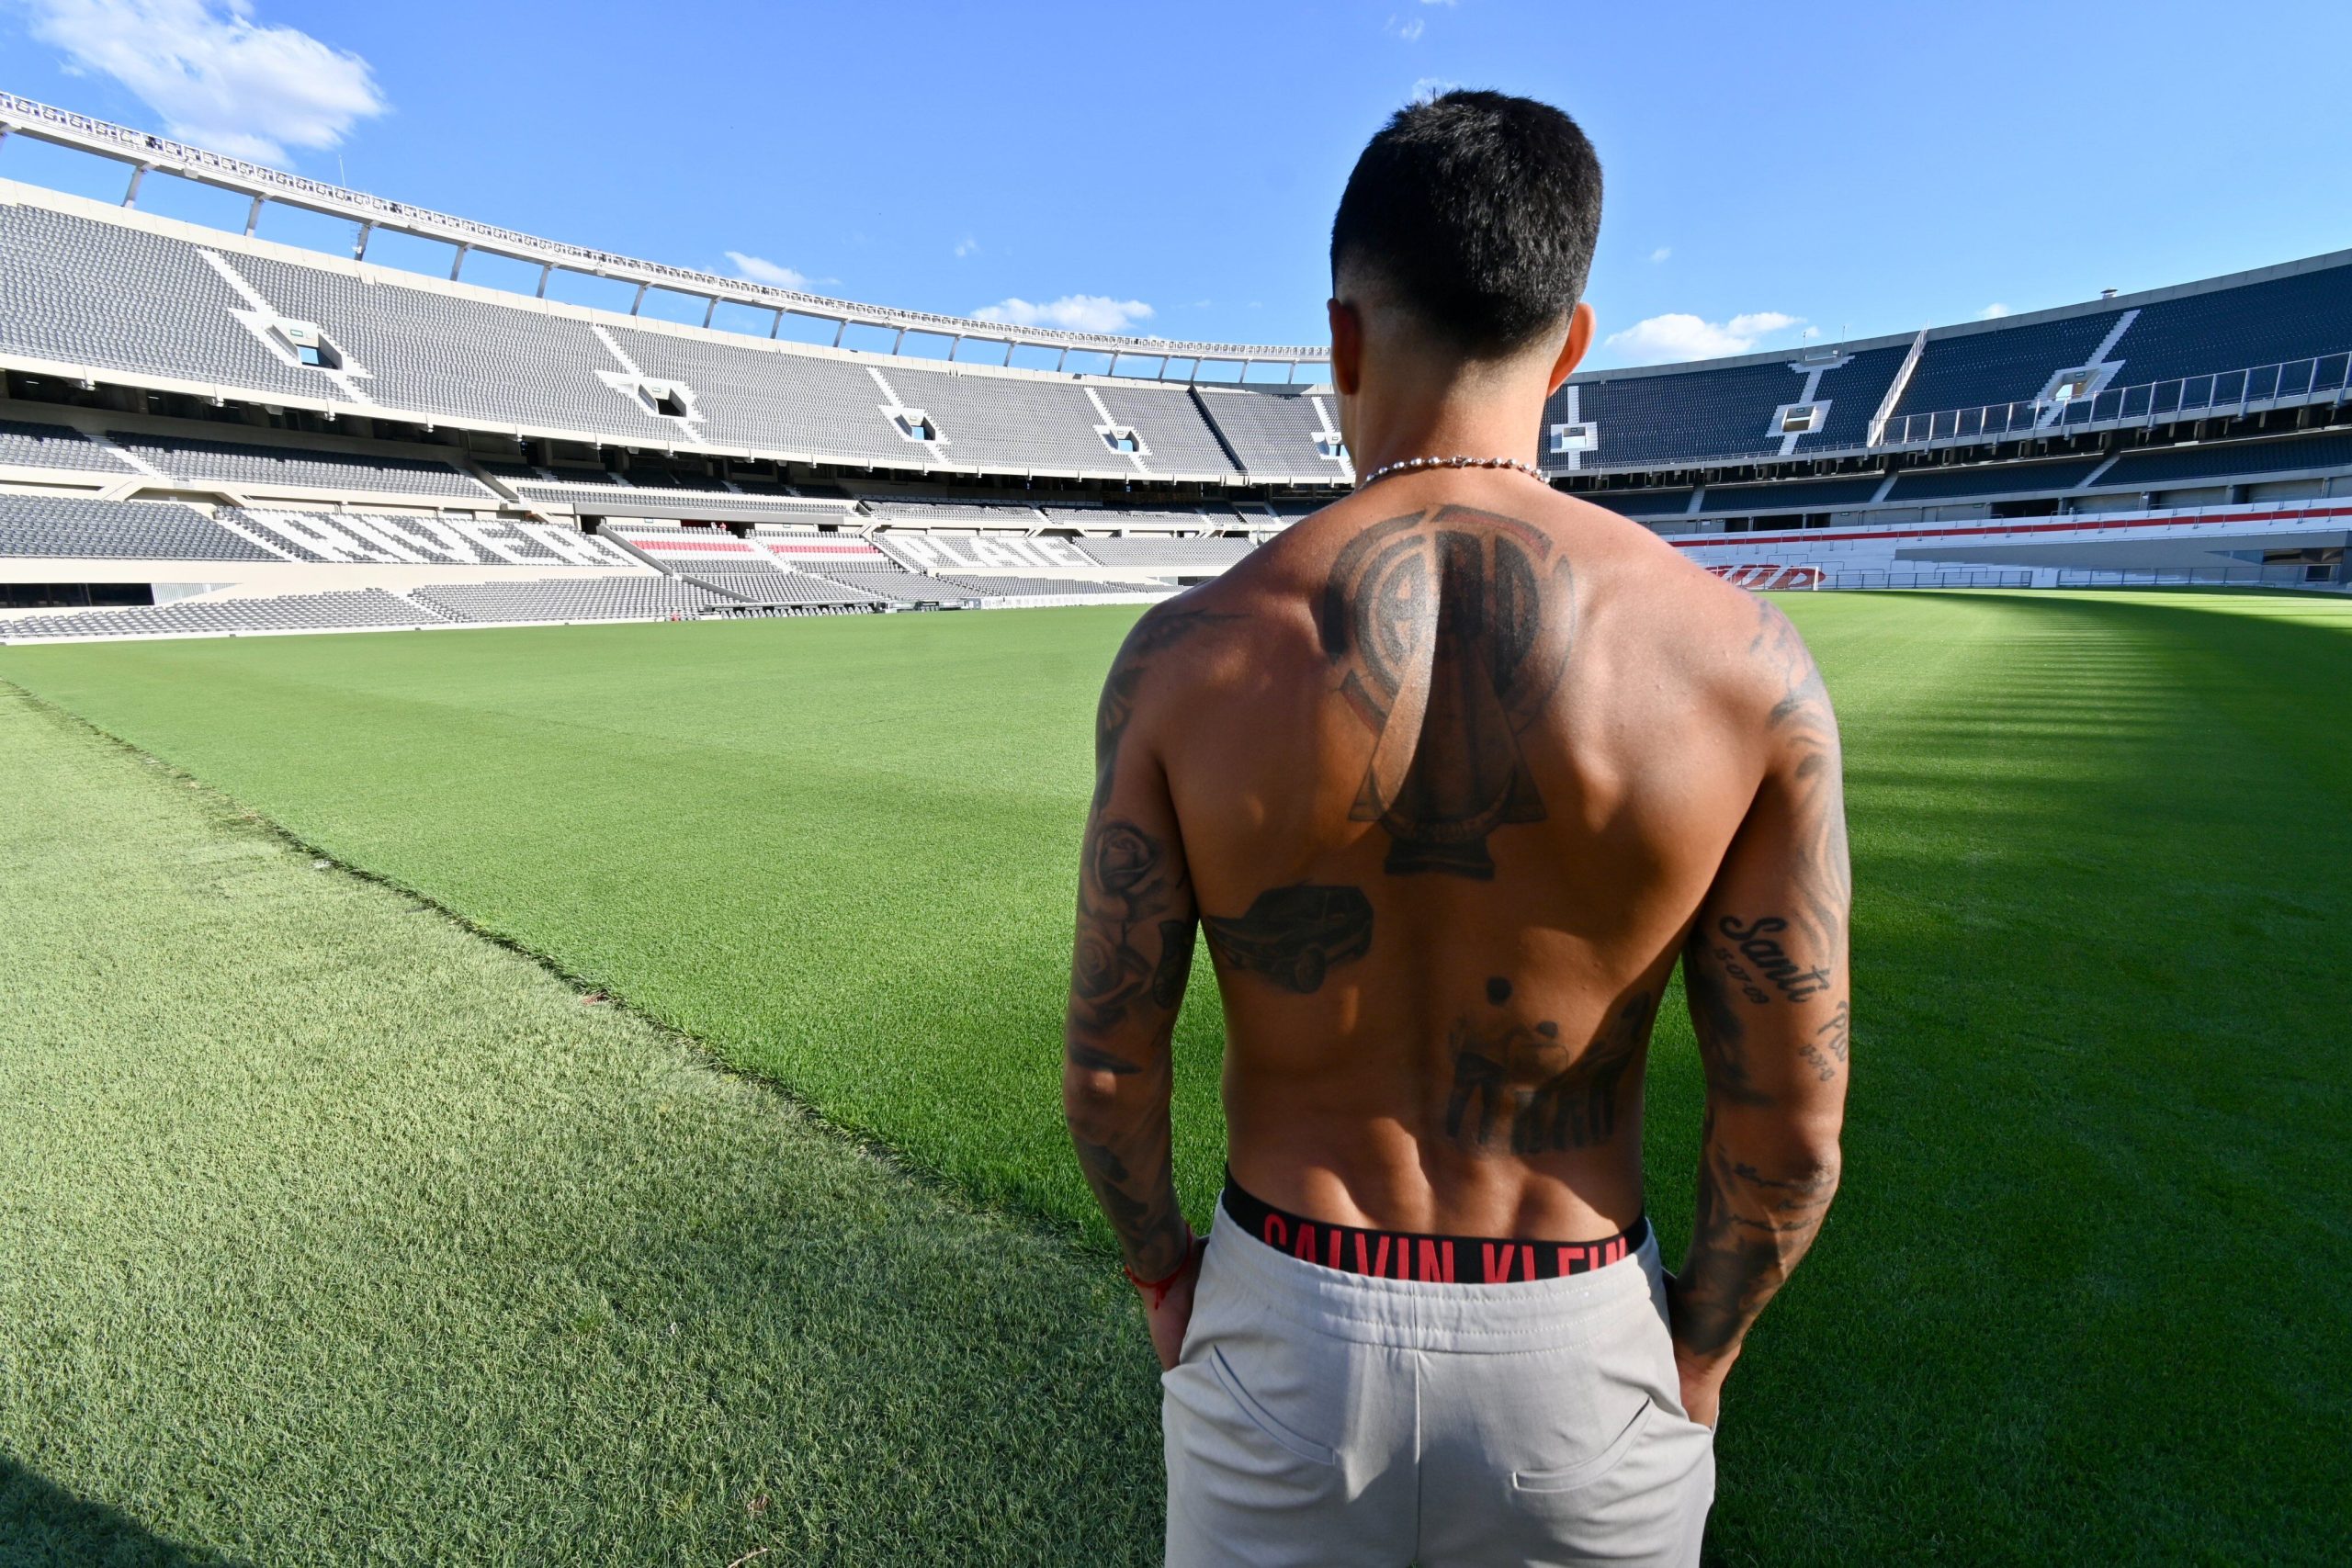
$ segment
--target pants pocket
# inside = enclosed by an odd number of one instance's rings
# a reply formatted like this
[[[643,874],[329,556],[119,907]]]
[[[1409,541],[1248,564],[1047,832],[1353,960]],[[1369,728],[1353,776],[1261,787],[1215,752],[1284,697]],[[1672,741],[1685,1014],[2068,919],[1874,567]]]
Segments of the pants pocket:
[[[1210,1346],[1205,1358],[1210,1371],[1241,1415],[1268,1438],[1297,1457],[1319,1465],[1333,1466],[1339,1459],[1333,1448],[1299,1433],[1273,1415],[1240,1381],[1221,1346]]]
[[[1521,1492],[1554,1494],[1567,1492],[1587,1486],[1607,1476],[1639,1442],[1659,1408],[1653,1400],[1645,1399],[1624,1428],[1598,1452],[1574,1465],[1556,1469],[1515,1472],[1512,1478],[1513,1487]]]

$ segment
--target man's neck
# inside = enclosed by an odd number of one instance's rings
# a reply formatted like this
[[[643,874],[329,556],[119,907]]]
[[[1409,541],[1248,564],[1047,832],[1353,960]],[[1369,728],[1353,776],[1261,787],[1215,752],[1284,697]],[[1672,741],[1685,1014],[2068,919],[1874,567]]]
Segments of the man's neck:
[[[1530,415],[1521,398],[1451,398],[1385,406],[1374,400],[1353,411],[1358,445],[1350,454],[1359,477],[1414,457],[1505,457],[1533,464],[1539,457],[1541,410]]]

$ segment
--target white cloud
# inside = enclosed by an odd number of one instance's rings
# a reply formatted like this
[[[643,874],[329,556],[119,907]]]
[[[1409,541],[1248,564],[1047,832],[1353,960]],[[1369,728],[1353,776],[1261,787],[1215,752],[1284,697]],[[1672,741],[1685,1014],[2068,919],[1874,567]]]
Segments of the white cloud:
[[[1425,33],[1426,22],[1418,17],[1404,20],[1392,17],[1385,25],[1385,30],[1391,31],[1403,41],[1409,43],[1417,41]]]
[[[981,247],[976,238],[968,234],[960,238],[953,247],[953,254],[959,259],[966,258],[979,252]]]
[[[288,148],[328,149],[338,146],[355,121],[386,111],[368,62],[290,27],[257,25],[249,0],[21,0],[30,13],[32,36],[64,51],[70,71],[111,76],[162,116],[169,135],[254,162],[286,163]]]
[[[1979,314],[1979,320],[1992,320],[2007,316],[2012,313],[2010,308],[2004,303],[1995,302],[1986,306]]]
[[[1659,246],[1653,250],[1648,258],[1652,264],[1661,264],[1670,258],[1672,252],[1671,246]]]
[[[1448,8],[1455,8],[1458,5],[1460,0],[1420,0],[1420,4],[1426,6],[1442,6]]]
[[[978,321],[1018,326],[1046,326],[1093,333],[1116,333],[1125,330],[1131,322],[1151,319],[1155,313],[1151,305],[1136,299],[1118,300],[1108,296],[1068,295],[1049,302],[1035,303],[1014,297],[973,311]]]
[[[1800,335],[1804,340],[1810,341],[1819,338],[1822,334],[1821,328],[1808,325]]]
[[[1433,76],[1425,76],[1416,80],[1409,93],[1408,101],[1414,103],[1424,103],[1461,87],[1462,84],[1453,80]]]
[[[1607,346],[1636,363],[1713,357],[1747,352],[1758,339],[1800,324],[1801,319],[1776,310],[1739,314],[1722,323],[1710,322],[1692,313],[1668,313],[1646,319],[1605,339]]]
[[[763,257],[732,250],[724,253],[741,278],[778,288],[796,290],[807,288],[813,280],[807,275]]]

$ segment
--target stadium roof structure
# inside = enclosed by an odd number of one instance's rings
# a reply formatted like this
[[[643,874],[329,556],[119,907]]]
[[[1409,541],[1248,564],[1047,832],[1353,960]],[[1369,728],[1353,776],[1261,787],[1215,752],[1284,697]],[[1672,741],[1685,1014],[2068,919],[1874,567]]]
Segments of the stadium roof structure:
[[[858,303],[565,243],[359,192],[167,139],[0,91],[0,141],[12,132],[129,164],[132,170],[120,205],[134,208],[141,180],[151,169],[251,197],[244,234],[254,235],[264,206],[272,202],[352,220],[359,226],[353,259],[364,260],[369,238],[379,228],[448,243],[457,249],[449,277],[457,279],[469,253],[480,251],[540,266],[539,297],[557,270],[636,284],[633,316],[650,289],[660,288],[707,301],[706,326],[722,301],[773,311],[775,333],[787,315],[836,323],[835,347],[852,324],[893,332],[889,353],[897,354],[909,334],[948,339],[950,361],[965,342],[1003,345],[1006,364],[1018,345],[1110,355],[1114,374],[1122,357],[1158,361],[1151,378],[1168,378],[1171,365],[1184,364],[1189,380],[1206,364],[1238,364],[1244,376],[1257,364],[1298,366],[1328,363],[1328,347],[1205,342],[1035,327]]]

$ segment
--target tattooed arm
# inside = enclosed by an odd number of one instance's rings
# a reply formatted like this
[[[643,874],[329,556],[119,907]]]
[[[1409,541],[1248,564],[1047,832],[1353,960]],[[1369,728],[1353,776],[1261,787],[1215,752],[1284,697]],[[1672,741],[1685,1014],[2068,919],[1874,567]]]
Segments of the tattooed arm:
[[[1708,1085],[1695,1225],[1686,1263],[1668,1287],[1673,1332],[1687,1404],[1695,1418],[1713,1424],[1724,1379],[1755,1318],[1797,1265],[1819,1228],[1838,1186],[1850,1015],[1847,953],[1850,891],[1837,725],[1819,672],[1794,630],[1777,609],[1765,605],[1752,653],[1768,683],[1767,772],[1687,941],[1683,974]]]
[[[1063,1095],[1069,1127],[1082,1169],[1118,1239],[1130,1272],[1140,1280],[1159,1280],[1190,1267],[1193,1240],[1176,1194],[1170,1156],[1171,1036],[1194,952],[1197,912],[1164,773],[1148,740],[1153,664],[1204,618],[1161,609],[1140,621],[1109,675],[1098,714],[1096,786],[1083,844],[1065,1048]],[[1154,1342],[1164,1365],[1172,1364],[1190,1307],[1190,1277],[1157,1303],[1147,1298]]]

